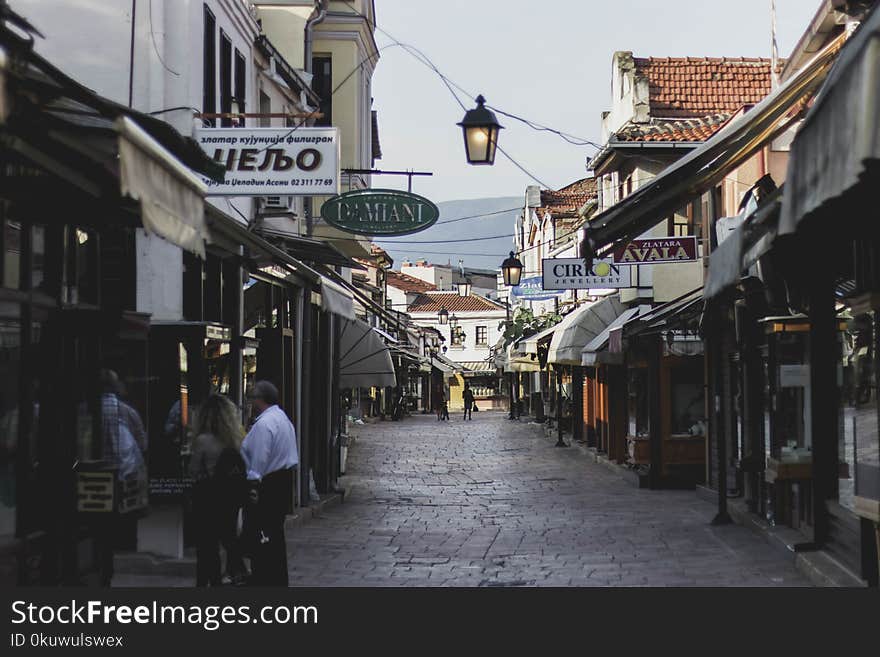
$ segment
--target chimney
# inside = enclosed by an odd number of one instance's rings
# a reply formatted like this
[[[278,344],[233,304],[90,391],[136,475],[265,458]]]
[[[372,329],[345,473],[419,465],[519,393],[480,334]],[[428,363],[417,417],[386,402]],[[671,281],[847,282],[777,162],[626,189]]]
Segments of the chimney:
[[[538,208],[541,204],[540,187],[536,185],[531,185],[526,187],[526,205],[530,208]]]

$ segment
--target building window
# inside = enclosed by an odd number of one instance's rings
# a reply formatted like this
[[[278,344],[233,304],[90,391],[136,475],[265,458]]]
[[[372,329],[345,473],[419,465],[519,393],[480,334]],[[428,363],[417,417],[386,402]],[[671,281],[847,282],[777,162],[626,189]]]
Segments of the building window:
[[[679,237],[692,236],[697,234],[697,223],[695,219],[695,203],[690,203],[678,211],[671,217],[667,220],[668,228],[668,237]]]
[[[269,96],[260,89],[259,96],[259,110],[260,114],[267,115],[271,113],[271,100]],[[268,116],[261,116],[259,120],[259,127],[271,127],[271,118]]]
[[[204,9],[203,66],[203,113],[210,114],[216,113],[216,23],[214,15],[205,4]],[[205,119],[206,125],[215,126],[215,119]]]
[[[476,326],[476,346],[487,346],[488,342],[488,333],[487,326]]]
[[[330,56],[314,56],[312,62],[312,69],[313,73],[312,86],[313,91],[320,97],[320,111],[323,116],[315,121],[315,126],[328,126],[332,125],[332,60]]]
[[[220,60],[219,64],[220,80],[220,110],[222,114],[227,114],[231,113],[232,91],[232,43],[228,36],[221,30],[220,33]],[[221,121],[221,127],[232,127],[232,122],[230,118],[224,117]]]
[[[246,63],[245,58],[236,48],[235,52],[234,73],[234,96],[238,103],[238,111],[243,114],[246,112],[246,99],[247,95],[246,74]],[[245,127],[246,122],[243,117],[238,123],[238,127]]]

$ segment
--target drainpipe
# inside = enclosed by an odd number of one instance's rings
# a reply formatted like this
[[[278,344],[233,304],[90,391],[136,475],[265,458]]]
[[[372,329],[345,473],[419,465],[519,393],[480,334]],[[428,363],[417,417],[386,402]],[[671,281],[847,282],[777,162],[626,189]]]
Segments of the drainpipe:
[[[304,30],[304,70],[308,73],[312,73],[313,31],[313,27],[324,21],[327,15],[329,0],[316,0],[316,12],[307,21]],[[306,223],[306,233],[307,237],[311,237],[313,233],[313,216],[314,210],[312,197],[307,197],[304,202],[304,211]]]
[[[316,0],[316,5],[317,13],[307,20],[305,27],[304,52],[304,68],[307,73],[312,73],[312,62],[313,40],[312,32],[314,27],[325,20],[328,9],[328,4],[329,0]]]

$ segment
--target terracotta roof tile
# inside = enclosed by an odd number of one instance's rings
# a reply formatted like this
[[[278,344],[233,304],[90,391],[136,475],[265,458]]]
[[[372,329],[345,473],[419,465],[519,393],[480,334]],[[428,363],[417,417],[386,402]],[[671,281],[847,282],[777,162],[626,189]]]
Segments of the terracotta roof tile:
[[[437,286],[412,276],[389,269],[386,273],[386,283],[387,285],[401,290],[408,293],[422,293],[436,290]]]
[[[635,58],[636,76],[648,79],[650,114],[655,118],[699,118],[714,114],[729,114],[738,110],[742,105],[755,104],[769,94],[771,83],[771,60],[762,58],[663,57]]]
[[[732,114],[717,114],[701,118],[663,121],[653,121],[649,124],[631,124],[618,131],[615,136],[617,141],[632,142],[652,141],[681,142],[700,142],[708,139],[722,128],[731,118]]]
[[[444,307],[449,313],[460,312],[470,312],[503,311],[503,307],[483,297],[473,294],[463,298],[454,292],[448,293],[429,293],[420,294],[410,306],[408,312],[412,313],[417,312],[437,313]]]
[[[557,190],[541,190],[541,206],[535,209],[539,216],[546,212],[556,213],[571,212],[576,213],[585,203],[597,198],[597,190],[595,178],[588,177],[570,184]]]

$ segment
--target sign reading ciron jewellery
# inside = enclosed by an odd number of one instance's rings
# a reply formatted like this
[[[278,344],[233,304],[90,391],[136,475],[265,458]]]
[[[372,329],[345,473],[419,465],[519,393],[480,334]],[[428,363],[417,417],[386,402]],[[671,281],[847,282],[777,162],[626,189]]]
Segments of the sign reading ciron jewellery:
[[[577,258],[542,259],[543,290],[588,289],[608,289],[627,288],[631,286],[630,269],[614,263],[612,259],[602,259],[593,261],[592,266],[587,268],[583,259]]]
[[[625,246],[621,246],[615,249],[613,255],[614,264],[627,265],[652,264],[657,263],[692,261],[697,259],[697,244],[695,235],[686,237],[670,237],[639,239],[632,240]]]
[[[435,224],[439,217],[439,210],[435,204],[429,200],[414,193],[388,189],[366,189],[351,191],[329,199],[321,206],[321,217],[330,224],[346,232],[373,236],[384,235],[404,235],[424,230]]]
[[[201,128],[196,130],[195,138],[203,150],[212,158],[226,167],[223,183],[201,176],[207,187],[207,195],[244,196],[294,196],[333,195],[339,192],[339,154],[340,142],[337,128],[321,127],[303,127],[297,128]]]

